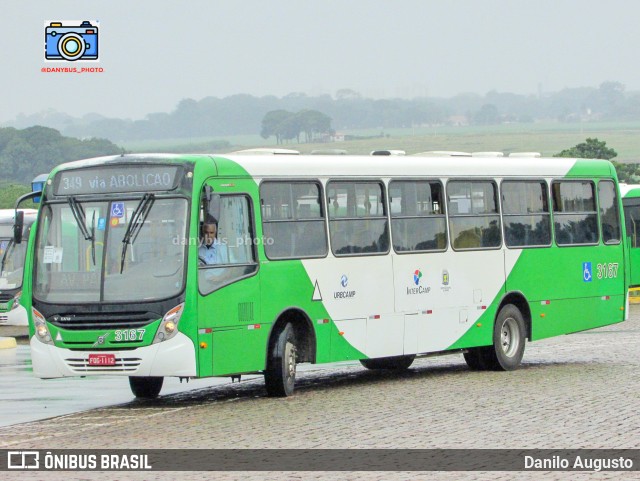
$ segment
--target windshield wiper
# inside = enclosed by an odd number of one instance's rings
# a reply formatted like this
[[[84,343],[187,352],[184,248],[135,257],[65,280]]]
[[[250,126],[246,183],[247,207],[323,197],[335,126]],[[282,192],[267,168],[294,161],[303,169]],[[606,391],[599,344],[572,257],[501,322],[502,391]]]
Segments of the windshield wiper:
[[[91,248],[93,265],[95,266],[96,265],[95,254],[95,221],[96,211],[94,210],[92,218],[91,234]]]
[[[88,230],[86,224],[86,216],[84,210],[81,205],[73,196],[68,197],[68,202],[74,217],[82,234],[86,240],[92,240],[93,236]]]
[[[134,243],[142,227],[155,200],[154,194],[146,193],[132,214],[129,224],[122,240],[123,244],[121,256],[121,264],[120,273],[122,274],[124,266],[128,245]]]
[[[72,196],[67,199],[73,215],[84,238],[91,241],[93,266],[95,266],[95,209],[93,213],[91,233],[86,226],[86,216],[82,205]]]

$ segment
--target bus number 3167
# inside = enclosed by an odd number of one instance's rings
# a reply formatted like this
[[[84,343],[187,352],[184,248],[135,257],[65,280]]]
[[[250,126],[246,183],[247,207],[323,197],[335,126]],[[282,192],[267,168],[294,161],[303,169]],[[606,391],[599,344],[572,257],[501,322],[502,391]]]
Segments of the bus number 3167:
[[[618,263],[598,263],[597,266],[597,275],[598,279],[609,278],[616,278],[618,273]]]
[[[120,342],[128,342],[139,341],[143,340],[144,332],[145,334],[145,329],[131,329],[127,330],[115,330],[115,341]]]

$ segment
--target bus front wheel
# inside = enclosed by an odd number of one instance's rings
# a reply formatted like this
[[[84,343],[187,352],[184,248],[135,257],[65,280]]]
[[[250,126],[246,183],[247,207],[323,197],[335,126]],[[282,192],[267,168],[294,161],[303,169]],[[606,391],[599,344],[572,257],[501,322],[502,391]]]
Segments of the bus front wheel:
[[[288,322],[282,330],[278,333],[269,355],[267,362],[267,368],[264,373],[266,390],[268,395],[272,397],[284,397],[292,395],[294,390],[296,371],[297,353],[296,340],[293,326]]]
[[[164,378],[162,377],[136,377],[130,376],[129,381],[130,387],[132,392],[136,398],[145,399],[154,399],[158,397],[162,387]]]

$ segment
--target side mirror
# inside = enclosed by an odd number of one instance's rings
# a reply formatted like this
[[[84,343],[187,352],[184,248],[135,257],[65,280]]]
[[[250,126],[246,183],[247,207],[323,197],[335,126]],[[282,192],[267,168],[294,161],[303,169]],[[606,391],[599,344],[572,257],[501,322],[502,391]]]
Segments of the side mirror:
[[[21,244],[23,236],[24,220],[24,212],[17,210],[22,202],[42,195],[42,191],[35,191],[23,195],[16,200],[15,205],[15,211],[13,231],[13,240],[15,244]]]
[[[15,215],[15,219],[13,227],[13,241],[15,244],[19,244],[22,242],[24,223],[24,212],[16,210]]]

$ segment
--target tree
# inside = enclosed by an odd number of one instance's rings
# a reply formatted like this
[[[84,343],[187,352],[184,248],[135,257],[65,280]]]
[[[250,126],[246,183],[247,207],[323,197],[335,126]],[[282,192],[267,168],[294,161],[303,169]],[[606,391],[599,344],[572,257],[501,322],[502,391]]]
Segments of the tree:
[[[299,117],[301,130],[305,133],[305,140],[308,144],[313,141],[314,134],[319,133],[325,133],[331,131],[331,118],[324,114],[316,110],[305,110],[298,112],[297,117]]]
[[[315,133],[322,133],[331,131],[331,118],[316,110],[303,110],[296,113],[292,113],[285,110],[274,110],[266,113],[262,121],[262,127],[260,135],[266,139],[273,135],[276,137],[277,144],[281,144],[285,140],[297,139],[298,143],[300,142],[300,133],[305,132],[305,142],[311,142]]]
[[[297,143],[301,142],[299,138],[301,130],[301,126],[300,117],[296,114],[291,114],[282,122],[278,125],[277,130],[281,140],[291,140],[296,137]]]
[[[617,173],[620,182],[631,183],[638,183],[640,180],[640,164],[634,163],[623,163],[612,161]]]
[[[618,155],[614,149],[606,147],[606,141],[600,141],[596,138],[587,138],[585,142],[578,144],[570,149],[566,149],[553,156],[556,157],[583,158],[601,159],[610,160],[614,158]]]
[[[14,209],[16,200],[22,195],[31,192],[31,188],[24,185],[0,183],[0,209]],[[21,208],[38,208],[38,205],[33,203],[32,201],[27,201],[21,204]]]
[[[274,110],[266,113],[262,121],[262,126],[260,134],[262,138],[266,139],[275,135],[277,144],[282,144],[282,124],[294,114],[284,110]]]
[[[361,98],[361,94],[354,90],[346,88],[341,89],[337,90],[335,96],[337,100],[348,100],[359,99]]]
[[[486,125],[495,124],[499,123],[499,115],[498,110],[496,106],[492,104],[484,104],[480,109],[474,116],[474,122],[477,124]]]
[[[1,180],[8,180],[17,181],[24,184],[29,183],[38,174],[47,173],[55,166],[63,162],[104,155],[121,153],[122,149],[108,140],[95,138],[83,140],[68,137],[64,137],[56,130],[40,126],[35,126],[23,130],[9,129],[0,129],[0,168],[4,175]]]

